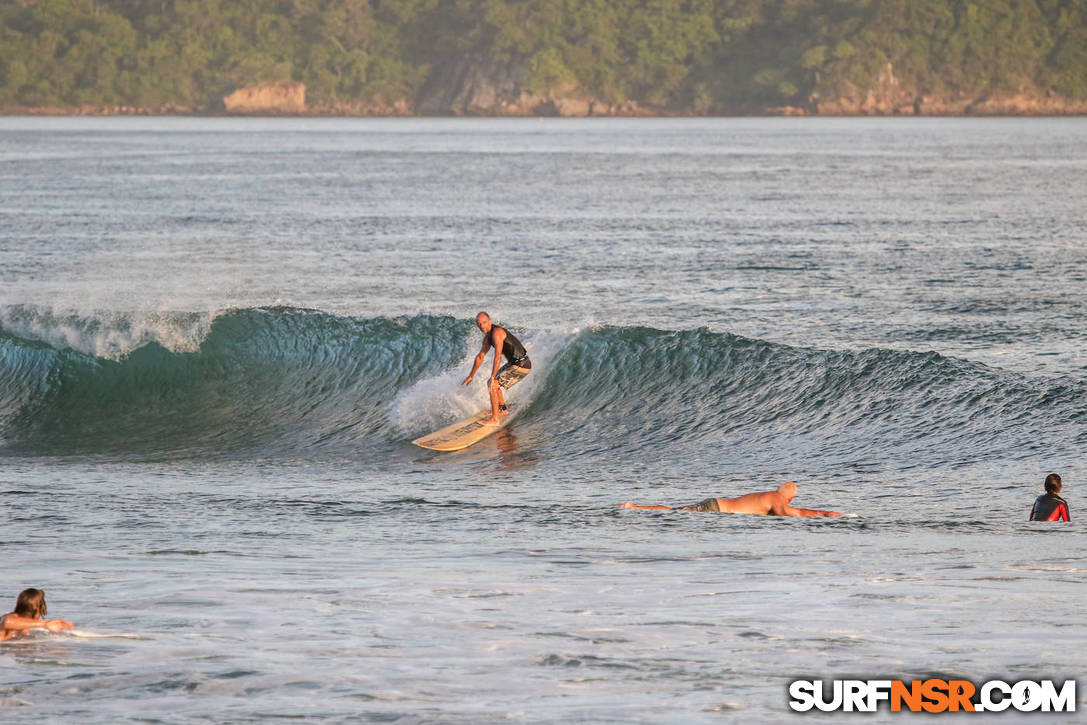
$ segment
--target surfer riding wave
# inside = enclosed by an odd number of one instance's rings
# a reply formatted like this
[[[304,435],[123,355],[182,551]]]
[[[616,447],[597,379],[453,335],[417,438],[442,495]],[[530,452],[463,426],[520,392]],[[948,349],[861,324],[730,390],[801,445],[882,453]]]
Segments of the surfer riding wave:
[[[470,384],[476,372],[484,361],[489,350],[493,347],[495,351],[493,368],[489,379],[488,388],[491,405],[491,416],[480,421],[478,425],[495,426],[500,424],[500,416],[508,415],[508,409],[504,401],[502,391],[511,387],[525,378],[531,370],[531,362],[523,345],[513,334],[503,327],[494,325],[486,312],[480,312],[476,318],[476,324],[484,335],[481,349],[475,358],[471,372],[463,382],[462,387]],[[503,358],[508,362],[504,365],[500,365]]]

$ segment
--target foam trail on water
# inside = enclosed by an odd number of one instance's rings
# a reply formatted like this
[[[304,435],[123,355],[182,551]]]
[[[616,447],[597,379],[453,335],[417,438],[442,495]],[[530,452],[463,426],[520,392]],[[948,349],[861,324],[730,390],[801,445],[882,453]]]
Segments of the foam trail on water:
[[[485,385],[480,385],[478,376],[467,388],[461,385],[469,370],[475,351],[465,353],[460,363],[435,375],[421,379],[399,394],[390,405],[389,419],[392,425],[403,434],[412,435],[438,429],[454,421],[465,418],[489,406]]]

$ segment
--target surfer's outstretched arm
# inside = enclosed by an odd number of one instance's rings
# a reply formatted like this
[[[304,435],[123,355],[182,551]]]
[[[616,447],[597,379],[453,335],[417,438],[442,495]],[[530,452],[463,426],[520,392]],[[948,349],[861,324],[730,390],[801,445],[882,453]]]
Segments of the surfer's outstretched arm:
[[[786,516],[803,517],[841,517],[845,513],[826,510],[807,509],[803,508],[797,508],[790,506],[786,506],[782,515]]]
[[[673,508],[665,505],[634,505],[631,501],[627,501],[620,506],[620,508],[625,509],[657,510],[673,510]]]
[[[66,620],[60,619],[45,620],[27,617],[14,613],[10,613],[3,617],[0,624],[0,640],[7,640],[33,629],[45,629],[51,632],[63,632],[73,628],[74,624]]]
[[[73,623],[60,619],[46,620],[47,608],[44,591],[36,588],[27,588],[20,593],[13,611],[0,617],[0,641],[17,637],[32,629],[46,629],[52,632],[61,632],[74,628]]]
[[[490,348],[490,342],[488,336],[484,336],[484,338],[481,350],[474,359],[474,363],[470,373],[462,383],[462,387],[468,385],[473,379],[475,374],[485,359],[487,353]]]

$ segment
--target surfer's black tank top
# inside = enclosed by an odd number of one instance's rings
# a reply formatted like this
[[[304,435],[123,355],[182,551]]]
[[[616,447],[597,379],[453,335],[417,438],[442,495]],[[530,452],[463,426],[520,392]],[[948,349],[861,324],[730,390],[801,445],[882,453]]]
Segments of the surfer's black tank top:
[[[502,329],[507,333],[502,347],[501,354],[506,358],[509,363],[516,365],[520,367],[531,368],[531,363],[528,359],[527,352],[521,342],[507,329],[496,326],[492,326],[491,330],[488,334],[487,339],[491,346],[494,346],[493,334],[495,329]]]

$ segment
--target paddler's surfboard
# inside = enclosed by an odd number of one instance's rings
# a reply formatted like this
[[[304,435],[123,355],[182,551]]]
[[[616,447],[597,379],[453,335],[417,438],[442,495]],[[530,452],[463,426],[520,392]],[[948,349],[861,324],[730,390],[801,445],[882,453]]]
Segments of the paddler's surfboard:
[[[79,638],[111,638],[134,639],[148,639],[142,635],[131,633],[97,633],[73,629],[66,631],[68,635]]]
[[[452,424],[440,430],[412,441],[415,445],[432,450],[443,451],[454,451],[466,448],[476,443],[501,429],[508,423],[509,419],[508,415],[501,418],[501,423],[496,426],[481,426],[478,422],[491,416],[491,410],[487,409],[461,421]]]

